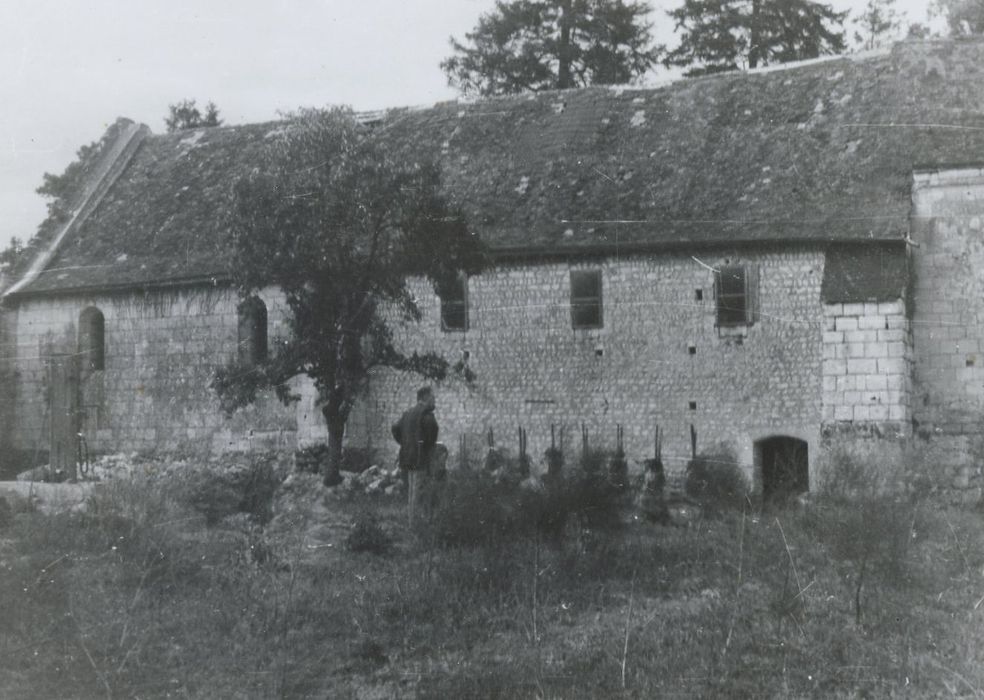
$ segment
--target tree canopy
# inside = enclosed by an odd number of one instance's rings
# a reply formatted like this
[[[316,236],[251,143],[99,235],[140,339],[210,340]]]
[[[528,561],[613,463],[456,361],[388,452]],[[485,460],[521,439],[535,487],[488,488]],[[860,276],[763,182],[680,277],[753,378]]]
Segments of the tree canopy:
[[[211,101],[206,104],[204,116],[196,106],[196,101],[186,99],[174,104],[169,105],[169,115],[165,119],[166,131],[170,133],[187,129],[218,126],[222,124],[217,106]]]
[[[860,14],[854,17],[852,21],[855,26],[854,39],[861,48],[869,50],[875,48],[893,38],[901,32],[905,13],[899,13],[895,8],[895,0],[868,0]]]
[[[372,368],[390,367],[439,380],[447,376],[448,362],[435,354],[405,354],[399,349],[390,324],[395,320],[418,321],[422,312],[407,281],[412,276],[425,277],[438,293],[456,282],[460,273],[478,273],[487,261],[482,243],[468,233],[463,219],[441,193],[439,168],[434,164],[396,155],[381,143],[379,132],[357,123],[350,111],[305,110],[288,116],[285,126],[267,144],[263,167],[237,182],[234,191],[232,276],[244,301],[263,288],[278,287],[286,301],[288,334],[262,366],[245,366],[238,360],[219,370],[213,384],[227,412],[253,401],[259,388],[274,387],[282,401],[290,401],[287,380],[304,373],[313,380],[329,435],[329,467],[324,479],[330,484],[337,480],[345,425],[356,398],[366,385]]]
[[[936,0],[933,7],[935,12],[944,16],[946,20],[950,34],[954,36],[960,36],[984,34],[984,0]]]
[[[657,65],[661,50],[652,43],[651,26],[646,20],[649,9],[645,2],[618,0],[500,0],[493,11],[482,16],[474,30],[466,34],[464,42],[450,38],[454,54],[440,63],[450,84],[466,94],[483,96],[593,85],[625,84]]]
[[[829,5],[809,0],[685,0],[682,6],[667,13],[674,21],[679,43],[664,59],[664,64],[688,68],[687,75],[695,75],[757,67],[812,58],[845,51],[843,24],[848,12],[837,12]]]

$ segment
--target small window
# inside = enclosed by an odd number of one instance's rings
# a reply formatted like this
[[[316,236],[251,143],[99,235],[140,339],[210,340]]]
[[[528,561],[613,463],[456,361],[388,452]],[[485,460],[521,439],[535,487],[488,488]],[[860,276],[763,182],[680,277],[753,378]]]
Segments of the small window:
[[[257,297],[251,297],[240,304],[238,312],[238,353],[240,362],[246,365],[255,365],[267,361],[267,309],[262,300]]]
[[[753,324],[756,314],[757,268],[738,265],[721,266],[716,275],[715,286],[717,314],[717,326],[728,327]]]
[[[104,317],[101,311],[93,306],[83,310],[80,315],[79,326],[78,348],[83,367],[89,370],[105,370],[105,350]]]
[[[590,271],[571,271],[571,301],[572,323],[573,328],[599,328],[603,326],[602,276],[600,270],[592,270]]]
[[[441,306],[441,319],[442,329],[448,331],[464,331],[468,329],[468,292],[467,275],[461,274],[453,281],[442,286],[440,290]]]

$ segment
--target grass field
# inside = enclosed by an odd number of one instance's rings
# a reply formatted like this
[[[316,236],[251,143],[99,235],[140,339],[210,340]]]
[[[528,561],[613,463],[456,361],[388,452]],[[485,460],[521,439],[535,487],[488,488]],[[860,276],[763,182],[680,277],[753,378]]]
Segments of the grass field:
[[[408,530],[402,501],[385,497],[327,497],[316,476],[297,474],[276,493],[272,519],[263,526],[243,513],[205,519],[189,484],[136,476],[101,485],[84,513],[46,515],[23,508],[0,533],[0,698],[357,698],[948,697],[984,697],[984,519],[980,511],[941,508],[927,502],[874,506],[819,500],[805,508],[763,512],[750,508],[711,510],[691,528],[661,527],[623,511],[621,527],[584,527],[584,519],[571,519],[558,537],[543,538],[533,529],[499,529],[471,544],[457,543],[438,527]],[[472,495],[442,515],[441,527],[466,529],[490,520]],[[353,552],[347,543],[373,550]]]

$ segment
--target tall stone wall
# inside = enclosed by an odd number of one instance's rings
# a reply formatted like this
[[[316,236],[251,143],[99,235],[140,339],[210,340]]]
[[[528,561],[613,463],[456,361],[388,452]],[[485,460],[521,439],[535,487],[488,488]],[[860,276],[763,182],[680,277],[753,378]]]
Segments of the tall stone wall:
[[[78,352],[78,322],[83,309],[95,306],[104,316],[105,369],[80,371],[79,392],[83,414],[82,427],[91,451],[204,451],[293,444],[296,428],[295,411],[284,409],[273,396],[262,396],[255,406],[239,411],[230,419],[223,414],[209,385],[215,369],[236,355],[238,342],[237,299],[234,292],[224,288],[200,288],[191,290],[77,297],[33,298],[22,300],[6,313],[12,341],[7,347],[16,370],[15,411],[11,433],[13,448],[42,453],[47,450],[50,424],[46,362],[52,356],[71,356]],[[264,294],[271,337],[283,334],[283,307],[276,294]]]
[[[709,251],[698,255],[666,254],[572,263],[510,264],[469,280],[469,330],[442,331],[439,318],[440,301],[425,282],[414,283],[424,314],[421,324],[401,329],[404,349],[440,352],[453,364],[464,360],[477,377],[472,384],[455,375],[438,386],[438,421],[454,460],[463,434],[468,452],[481,454],[490,427],[498,444],[516,450],[518,427],[527,429],[530,455],[537,460],[550,443],[552,425],[573,453],[579,449],[581,424],[587,427],[592,445],[613,448],[617,424],[624,426],[626,450],[631,461],[651,457],[655,425],[665,433],[663,458],[669,470],[682,471],[691,454],[690,425],[696,426],[699,451],[723,442],[735,452],[753,478],[754,441],[774,435],[790,435],[809,442],[812,463],[821,423],[822,305],[819,295],[825,255],[819,250]],[[357,408],[349,426],[349,444],[381,448],[390,460],[395,450],[387,428],[410,403],[419,380],[382,372]],[[759,320],[747,328],[719,329],[716,324],[713,268],[737,263],[759,269]],[[572,330],[570,304],[570,271],[597,268],[603,273],[604,328]],[[314,439],[318,427],[301,424],[302,439]]]
[[[914,275],[912,324],[915,362],[913,408],[917,437],[945,481],[957,489],[979,489],[982,484],[980,443],[984,433],[984,257],[984,168],[968,168],[920,172],[914,174],[912,227]]]

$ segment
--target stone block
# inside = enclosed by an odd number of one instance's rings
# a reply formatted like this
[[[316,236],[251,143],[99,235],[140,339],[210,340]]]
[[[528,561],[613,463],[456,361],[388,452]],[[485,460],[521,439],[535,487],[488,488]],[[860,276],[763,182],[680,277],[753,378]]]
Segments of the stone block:
[[[889,408],[884,405],[872,405],[868,407],[869,413],[868,419],[874,421],[885,421],[889,419]]]
[[[847,374],[848,369],[846,360],[824,360],[822,364],[822,371],[824,376],[833,375],[840,375]]]
[[[887,376],[875,374],[873,375],[868,375],[864,377],[864,389],[867,391],[886,391],[888,388]]]
[[[891,405],[888,407],[889,411],[889,420],[898,421],[904,421],[908,420],[908,414],[905,407],[900,405]]]
[[[874,330],[859,330],[855,331],[849,331],[844,333],[845,338],[845,342],[852,343],[877,342],[878,338],[878,332]]]
[[[845,303],[843,306],[843,314],[846,316],[862,316],[865,312],[865,307],[864,303]]]
[[[843,316],[835,318],[835,330],[840,331],[854,331],[858,330],[858,318],[850,316]]]
[[[889,328],[884,330],[877,330],[877,340],[880,342],[905,342],[907,339],[907,335],[904,329],[893,329]]]
[[[850,421],[854,419],[853,406],[839,405],[834,407],[834,420]]]
[[[875,315],[865,315],[858,318],[858,330],[872,330],[887,329],[887,322],[885,316]]]
[[[873,358],[880,358],[889,356],[887,344],[882,342],[874,342],[870,343],[864,343],[864,357]]]
[[[844,315],[842,303],[834,303],[830,304],[823,304],[823,314],[826,316],[840,316]]]
[[[839,344],[844,342],[845,337],[843,332],[833,331],[824,331],[822,335],[822,342],[825,344]]]
[[[873,359],[847,359],[847,373],[852,374],[873,374],[878,372],[878,361]]]
[[[902,300],[900,298],[899,300],[878,302],[876,313],[885,316],[905,314],[905,306]]]
[[[877,371],[879,374],[900,375],[904,373],[907,369],[905,361],[901,358],[888,358],[877,360]]]

